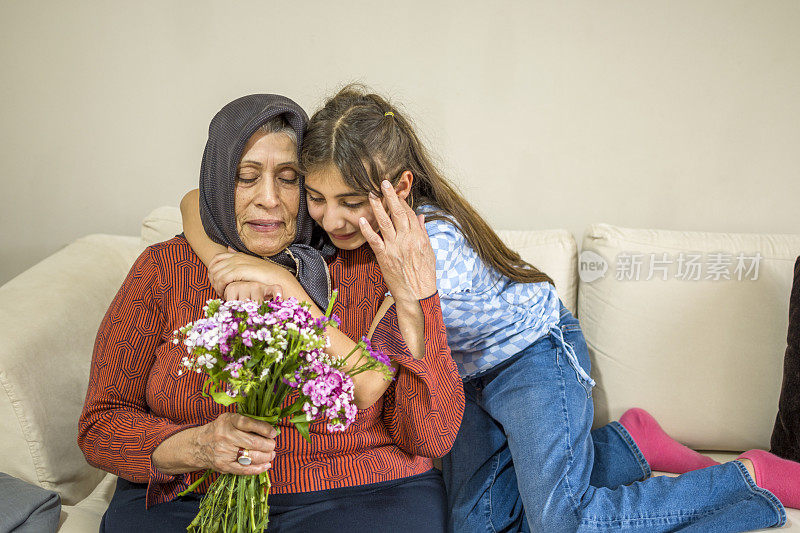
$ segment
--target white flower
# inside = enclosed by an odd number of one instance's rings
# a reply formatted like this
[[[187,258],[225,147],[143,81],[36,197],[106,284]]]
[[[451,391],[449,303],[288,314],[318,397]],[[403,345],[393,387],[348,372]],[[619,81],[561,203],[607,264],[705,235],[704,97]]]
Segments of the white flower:
[[[217,360],[213,355],[208,354],[204,354],[197,357],[197,363],[200,367],[205,366],[210,369],[216,364]]]

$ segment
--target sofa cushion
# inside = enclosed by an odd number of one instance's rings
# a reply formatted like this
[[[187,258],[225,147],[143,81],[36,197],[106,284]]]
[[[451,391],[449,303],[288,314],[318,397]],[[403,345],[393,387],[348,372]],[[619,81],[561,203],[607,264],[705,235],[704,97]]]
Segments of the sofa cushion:
[[[572,313],[576,315],[578,285],[577,272],[577,244],[570,231],[563,230],[498,230],[498,234],[505,243],[513,250],[519,253],[523,259],[551,277],[555,283],[558,293],[564,304]]]
[[[179,208],[174,206],[163,206],[155,209],[146,216],[142,221],[141,234],[141,248],[143,249],[151,245],[168,240],[183,231],[182,226],[182,221]]]
[[[103,516],[115,492],[118,477],[109,473],[104,477],[91,494],[83,500],[72,506],[62,506],[61,514],[58,531],[60,533],[82,533],[98,531]]]
[[[549,275],[554,281],[564,304],[575,314],[577,304],[577,275],[576,264],[577,245],[571,233],[565,230],[548,230],[534,231],[502,230],[497,232],[505,243],[520,254],[522,258]],[[165,241],[182,232],[182,223],[179,208],[172,206],[164,206],[156,209],[146,216],[142,223],[141,236],[141,248],[160,242]]]
[[[733,234],[629,229],[603,224],[590,225],[584,237],[578,303],[580,319],[592,357],[592,373],[598,384],[594,392],[596,426],[618,418],[626,409],[636,406],[648,409],[669,433],[692,448],[714,450],[768,449],[780,388],[789,291],[795,258],[800,254],[800,235]],[[585,268],[604,262],[608,265],[604,274],[590,282],[601,270]],[[745,268],[736,269],[739,253]],[[640,264],[639,280],[632,274]],[[746,268],[757,263],[758,272]],[[690,265],[700,265],[699,273]]]
[[[800,461],[800,256],[795,262],[793,286],[791,292],[789,310],[789,325],[787,337],[787,347],[784,355],[782,388],[779,399],[779,407],[771,439],[771,452],[781,456],[796,461]]]
[[[94,340],[102,318],[137,254],[139,241],[136,237],[92,235],[76,241],[0,287],[0,300],[6,304],[0,309],[0,320],[3,324],[3,341],[0,345],[0,431],[0,470],[25,481],[60,493],[63,505],[72,505],[86,497],[106,474],[89,465],[77,445],[78,420],[86,393]]]

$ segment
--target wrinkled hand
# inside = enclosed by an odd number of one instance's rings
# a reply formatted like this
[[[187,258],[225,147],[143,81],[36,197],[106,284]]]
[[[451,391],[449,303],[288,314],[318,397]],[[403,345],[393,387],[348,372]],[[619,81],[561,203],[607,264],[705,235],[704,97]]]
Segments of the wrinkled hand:
[[[277,432],[270,424],[238,414],[225,412],[221,414],[213,421],[199,428],[195,444],[195,453],[200,464],[217,472],[241,475],[257,475],[271,467],[271,462],[275,456],[275,439]],[[247,449],[252,462],[247,466],[240,465],[236,460],[239,447]]]
[[[283,291],[281,286],[276,284],[266,285],[258,282],[242,281],[228,283],[224,290],[223,299],[227,301],[232,300],[250,300],[255,301],[260,304],[268,300],[275,298],[281,298]]]
[[[265,287],[265,293],[270,292],[274,295],[275,291],[282,293],[283,281],[292,274],[281,265],[246,254],[234,251],[229,248],[229,252],[217,254],[208,265],[208,277],[216,293],[228,299],[226,288],[236,282],[256,282]],[[235,293],[251,294],[258,292],[253,286],[248,289],[242,287]]]
[[[360,218],[360,228],[362,233],[374,252],[388,289],[397,302],[414,303],[431,295],[436,292],[435,256],[424,223],[424,215],[417,216],[408,204],[399,198],[389,182],[385,180],[382,184],[382,192],[388,203],[389,215],[376,195],[371,194],[369,200],[380,230],[380,235],[374,231],[364,217]]]

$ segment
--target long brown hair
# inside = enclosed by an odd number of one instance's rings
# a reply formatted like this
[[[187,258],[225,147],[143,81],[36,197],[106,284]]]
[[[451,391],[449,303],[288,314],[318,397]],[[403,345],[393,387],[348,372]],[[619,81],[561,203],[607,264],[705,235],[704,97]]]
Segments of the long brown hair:
[[[301,166],[307,171],[322,168],[332,163],[337,167],[346,183],[353,189],[374,193],[380,197],[380,181],[386,178],[395,185],[403,172],[410,170],[414,177],[407,201],[412,208],[423,205],[431,205],[435,211],[426,215],[426,220],[446,220],[455,224],[482,260],[501,274],[516,282],[533,283],[545,281],[555,285],[550,277],[522,259],[518,253],[508,248],[486,222],[443,176],[436,167],[409,120],[386,100],[359,85],[348,85],[327,101],[325,105],[311,117],[301,149]]]

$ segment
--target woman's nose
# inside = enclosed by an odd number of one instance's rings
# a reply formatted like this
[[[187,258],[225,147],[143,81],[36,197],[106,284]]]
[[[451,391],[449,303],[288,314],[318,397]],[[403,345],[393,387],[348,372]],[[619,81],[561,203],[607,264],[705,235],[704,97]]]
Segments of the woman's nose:
[[[278,192],[274,179],[270,176],[263,176],[258,182],[254,199],[256,204],[267,209],[271,209],[277,207],[280,203]]]

